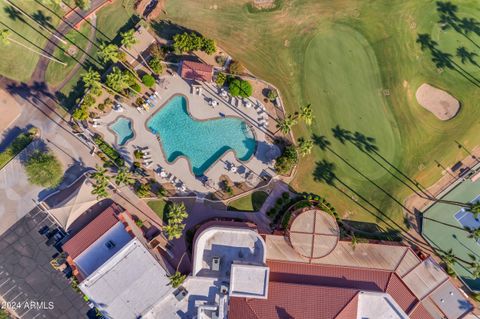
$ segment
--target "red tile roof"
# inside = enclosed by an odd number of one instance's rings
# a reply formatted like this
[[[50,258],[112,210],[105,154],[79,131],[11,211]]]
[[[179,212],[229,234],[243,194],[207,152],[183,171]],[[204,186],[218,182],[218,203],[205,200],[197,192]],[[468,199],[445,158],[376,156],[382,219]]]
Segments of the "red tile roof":
[[[416,297],[408,288],[398,276],[393,272],[389,281],[385,292],[391,295],[395,300],[400,307],[407,313],[409,313],[417,303],[419,301]]]
[[[395,273],[381,270],[301,263],[274,261],[267,262],[270,269],[269,295],[267,300],[240,298],[231,298],[231,302],[229,314],[230,318],[261,319],[288,318],[305,318],[346,319],[356,318],[358,301],[358,291],[375,291],[388,293],[406,313],[417,311],[418,300],[402,281]]]
[[[117,223],[119,222],[115,214],[115,210],[113,206],[111,206],[106,209],[94,219],[87,225],[65,243],[62,248],[73,260],[84,251],[99,238],[104,234]]]
[[[353,318],[353,319],[357,318],[358,300],[358,293],[341,311],[336,317],[335,319],[349,319]]]
[[[230,306],[229,319],[282,318],[291,318],[300,319],[315,318],[319,319],[336,318],[355,297],[359,291],[355,289],[324,287],[320,286],[274,282],[270,282],[269,293],[268,299],[252,299],[233,297],[230,300]],[[348,312],[344,313],[343,319],[356,319],[356,310],[353,316],[345,316]]]
[[[190,61],[183,61],[181,68],[181,76],[186,79],[210,82],[212,81],[213,73],[213,67],[207,64]]]
[[[410,319],[435,319],[426,309],[421,303],[418,303],[417,305],[409,315]]]
[[[390,272],[386,271],[335,266],[316,264],[297,263],[273,261],[266,261],[270,269],[270,280],[294,283],[300,283],[345,288],[350,288],[371,291],[385,291],[390,277]]]

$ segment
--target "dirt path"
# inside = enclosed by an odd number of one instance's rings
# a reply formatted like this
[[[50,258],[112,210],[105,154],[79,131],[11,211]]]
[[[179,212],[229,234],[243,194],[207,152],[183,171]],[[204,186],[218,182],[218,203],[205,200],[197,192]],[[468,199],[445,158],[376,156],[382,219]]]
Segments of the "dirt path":
[[[68,15],[56,29],[57,36],[64,37],[69,31],[73,29],[75,25],[79,23],[83,18],[87,16],[109,0],[92,0],[90,8],[88,11],[84,11],[80,10],[76,11],[80,14],[75,14],[75,13]],[[31,84],[38,83],[45,83],[45,76],[50,60],[44,57],[40,57],[40,58],[32,75],[30,82]],[[59,40],[53,36],[50,36],[43,50],[43,51],[49,55],[53,55],[53,54],[59,43]]]
[[[68,74],[62,82],[52,89],[54,91],[61,91],[66,84],[73,78],[82,66],[81,65],[87,58],[90,53],[93,46],[93,42],[95,41],[97,32],[96,29],[96,17],[94,17],[91,22],[93,26],[88,37],[89,41],[84,49],[85,52],[83,54],[80,58],[79,61],[74,67]]]

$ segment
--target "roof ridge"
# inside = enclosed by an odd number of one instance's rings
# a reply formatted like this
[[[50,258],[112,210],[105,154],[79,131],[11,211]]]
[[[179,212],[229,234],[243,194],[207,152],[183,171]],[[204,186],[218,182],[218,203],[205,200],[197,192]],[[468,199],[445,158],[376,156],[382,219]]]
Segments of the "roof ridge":
[[[354,299],[358,297],[361,291],[362,290],[358,290],[356,294],[348,301],[349,302],[345,304],[335,316],[335,319],[339,316],[346,307],[350,305],[350,304]],[[358,304],[357,307],[358,309]]]
[[[247,302],[245,302],[249,308],[256,317],[258,319],[262,319],[259,316],[251,306],[250,307],[249,300],[251,300],[251,298],[245,298],[245,301]]]

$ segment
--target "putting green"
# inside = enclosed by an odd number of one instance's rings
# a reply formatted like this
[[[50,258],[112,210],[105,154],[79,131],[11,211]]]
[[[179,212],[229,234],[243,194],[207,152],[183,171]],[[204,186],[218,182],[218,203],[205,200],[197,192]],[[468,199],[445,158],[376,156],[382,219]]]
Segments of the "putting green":
[[[383,89],[378,63],[372,48],[363,36],[351,28],[340,25],[333,25],[328,28],[324,27],[311,41],[307,47],[304,62],[304,79],[302,83],[305,99],[311,101],[315,116],[315,120],[311,130],[317,134],[324,134],[332,144],[332,148],[337,150],[343,158],[372,180],[383,178],[387,173],[384,169],[379,169],[378,165],[351,143],[347,142],[343,145],[333,137],[331,129],[337,125],[352,132],[359,132],[369,137],[375,138],[375,143],[382,155],[391,162],[396,162],[397,154],[401,148],[397,124],[383,93],[387,92]],[[364,181],[360,174],[352,174],[350,167],[335,155],[331,153],[326,157],[337,163],[337,174],[353,181]]]

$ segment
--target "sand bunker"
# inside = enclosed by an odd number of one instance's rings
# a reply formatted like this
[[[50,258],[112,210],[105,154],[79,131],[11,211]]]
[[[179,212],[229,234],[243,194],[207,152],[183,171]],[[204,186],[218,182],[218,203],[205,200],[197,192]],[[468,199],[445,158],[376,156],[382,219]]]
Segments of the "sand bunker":
[[[416,98],[419,104],[431,112],[439,119],[444,121],[453,118],[458,112],[460,108],[460,104],[458,100],[448,93],[444,91],[434,87],[428,84],[424,83],[417,89],[416,94]]]

